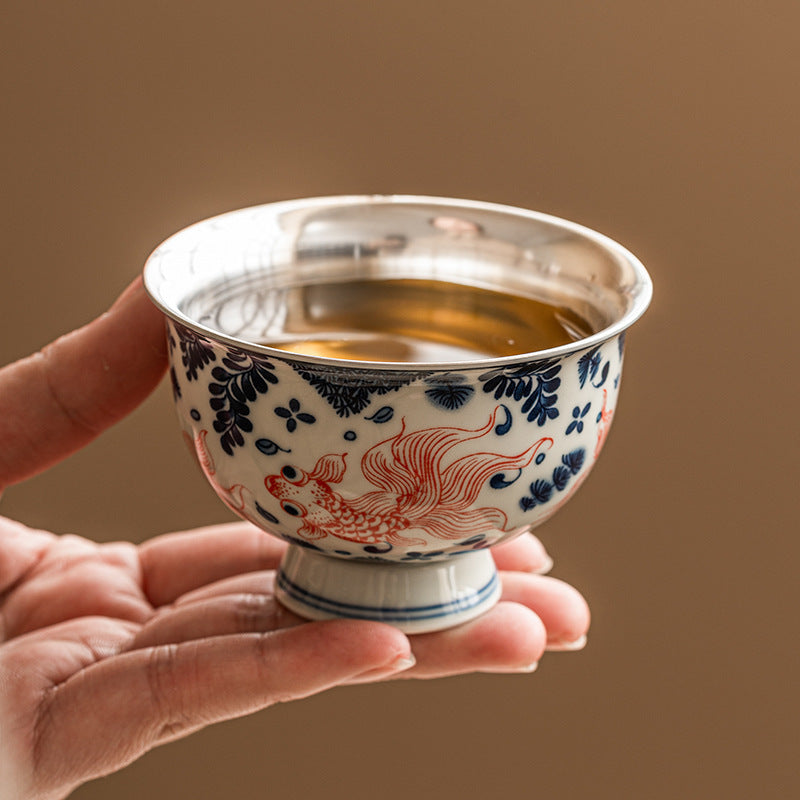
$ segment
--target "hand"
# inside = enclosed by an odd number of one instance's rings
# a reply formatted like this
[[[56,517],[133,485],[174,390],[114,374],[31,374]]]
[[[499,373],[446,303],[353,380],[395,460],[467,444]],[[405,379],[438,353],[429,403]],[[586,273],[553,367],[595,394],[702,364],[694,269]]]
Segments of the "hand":
[[[429,678],[473,671],[503,672],[532,671],[546,648],[573,649],[582,645],[589,622],[587,605],[576,591],[558,580],[537,575],[551,563],[540,543],[529,535],[493,549],[503,582],[503,601],[479,619],[450,630],[408,637],[385,624],[351,620],[306,623],[277,604],[272,593],[274,572],[285,546],[244,522],[158,537],[137,547],[129,543],[97,544],[75,536],[58,536],[0,518],[0,776],[0,798],[60,798],[85,781],[119,769],[153,747],[216,722],[341,685],[403,677]],[[0,370],[0,486],[35,474],[84,444],[137,405],[158,382],[165,368],[162,321],[136,282],[105,316],[51,345],[43,353]]]

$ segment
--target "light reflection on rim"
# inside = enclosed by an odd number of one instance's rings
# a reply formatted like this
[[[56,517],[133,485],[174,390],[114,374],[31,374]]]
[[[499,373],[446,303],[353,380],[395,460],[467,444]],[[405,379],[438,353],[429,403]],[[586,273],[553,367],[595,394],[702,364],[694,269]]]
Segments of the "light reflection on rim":
[[[153,302],[169,317],[213,341],[287,361],[325,366],[341,370],[410,371],[490,370],[509,365],[562,357],[588,349],[611,339],[625,331],[644,313],[652,298],[652,282],[645,268],[636,256],[615,241],[589,228],[554,216],[504,205],[447,198],[419,196],[379,196],[356,196],[324,197],[285,201],[226,213],[194,224],[172,236],[156,249],[144,267],[145,286]],[[352,206],[356,205],[391,206],[430,206],[432,211],[444,207],[453,212],[462,211],[489,212],[507,215],[519,221],[528,220],[560,230],[578,241],[591,242],[617,263],[623,263],[633,274],[634,280],[623,293],[628,299],[629,307],[618,320],[590,335],[557,347],[506,356],[461,360],[428,362],[408,361],[402,362],[368,361],[298,354],[228,335],[196,321],[162,297],[162,289],[165,279],[159,274],[157,262],[161,255],[167,254],[180,237],[193,230],[213,229],[222,221],[247,212],[271,210],[276,214],[304,209],[308,210]],[[191,259],[194,255],[187,251],[186,258]]]

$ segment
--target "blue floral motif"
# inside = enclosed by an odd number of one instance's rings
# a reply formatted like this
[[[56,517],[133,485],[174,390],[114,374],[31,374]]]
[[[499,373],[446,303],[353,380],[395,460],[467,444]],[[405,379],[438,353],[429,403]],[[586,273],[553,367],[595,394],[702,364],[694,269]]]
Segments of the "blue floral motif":
[[[432,560],[442,556],[447,551],[441,550],[435,551],[408,551],[402,558],[403,561],[415,561],[420,562]]]
[[[589,402],[581,410],[580,406],[574,406],[572,413],[573,418],[566,430],[566,435],[570,434],[574,431],[581,433],[584,428],[583,418],[587,415],[591,407],[591,402]]]
[[[174,367],[171,367],[169,373],[170,379],[173,395],[173,399],[176,401],[182,397],[182,391],[178,380],[176,371]]]
[[[198,379],[198,371],[204,370],[207,365],[217,358],[210,341],[200,334],[182,325],[173,323],[176,332],[178,337],[181,354],[181,362],[185,369],[187,380],[192,381]],[[170,345],[174,347],[174,339],[170,338]]]
[[[364,546],[363,550],[368,553],[375,555],[385,554],[389,552],[393,549],[393,545],[388,542],[382,542],[378,544],[368,545]]]
[[[468,384],[465,376],[455,373],[446,373],[426,377],[424,381],[432,387],[424,391],[429,400],[436,405],[447,410],[457,410],[470,400],[474,393],[474,388]]]
[[[579,448],[562,456],[562,464],[554,468],[552,475],[552,482],[540,478],[531,483],[529,487],[530,494],[524,496],[520,499],[519,504],[523,511],[527,511],[550,501],[554,495],[554,490],[558,492],[564,491],[570,481],[581,469],[585,461],[585,452],[584,448]]]
[[[568,468],[572,475],[577,474],[583,466],[585,459],[585,451],[583,448],[579,448],[568,453],[562,456],[562,463]]]
[[[472,549],[485,549],[488,545],[486,534],[477,534],[460,543],[460,547],[468,547]]]
[[[600,368],[603,363],[602,356],[600,352],[600,345],[582,355],[579,360],[578,365],[578,375],[581,388],[583,389],[588,379],[594,387],[601,388],[606,381],[608,377],[610,366],[610,362],[606,360],[601,372]],[[599,382],[595,382],[599,371],[601,373]]]
[[[304,549],[306,549],[320,552],[324,552],[324,548],[314,544],[304,539],[296,537],[290,535],[282,534],[281,537],[290,544],[296,545]]]
[[[273,372],[275,368],[269,359],[264,356],[246,352],[230,346],[222,360],[222,366],[216,366],[212,371],[213,382],[209,384],[209,391],[212,396],[209,402],[211,409],[216,412],[216,418],[213,424],[214,429],[220,436],[221,448],[229,455],[233,455],[233,448],[244,445],[243,433],[250,433],[254,426],[249,418],[250,410],[248,403],[255,401],[258,395],[267,393],[270,385],[278,384],[278,379]]]
[[[297,399],[291,398],[288,403],[288,407],[279,406],[274,409],[276,415],[286,420],[286,428],[291,433],[297,429],[298,425],[298,420],[306,424],[312,424],[316,422],[316,418],[312,415],[308,413],[300,411],[300,404]]]
[[[424,562],[438,559],[446,555],[455,555],[468,553],[477,550],[486,549],[489,545],[486,534],[478,534],[454,545],[453,547],[431,551],[410,551],[404,554],[401,560],[415,562]]]
[[[540,505],[549,501],[551,497],[554,486],[552,483],[542,479],[539,479],[530,484],[529,489],[535,505]]]
[[[554,469],[552,479],[553,477],[553,484],[558,491],[563,491],[570,479],[572,475],[571,471],[565,466],[559,465]]]
[[[521,411],[526,414],[529,422],[536,421],[540,427],[549,420],[560,416],[556,405],[558,397],[556,393],[560,386],[562,380],[557,376],[561,369],[558,359],[551,359],[491,370],[479,376],[484,392],[493,393],[496,400],[504,396],[522,402]]]
[[[360,414],[370,405],[373,395],[383,395],[399,389],[419,377],[421,373],[385,371],[354,369],[344,373],[335,369],[289,361],[289,365],[325,399],[338,415],[345,418]]]

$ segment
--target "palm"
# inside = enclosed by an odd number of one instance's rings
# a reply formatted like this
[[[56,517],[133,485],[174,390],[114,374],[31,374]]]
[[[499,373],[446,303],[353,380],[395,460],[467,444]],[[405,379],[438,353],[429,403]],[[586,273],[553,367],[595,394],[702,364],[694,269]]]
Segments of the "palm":
[[[81,538],[29,530],[9,520],[0,519],[0,670],[0,675],[15,686],[4,700],[3,715],[13,736],[4,737],[4,752],[13,748],[16,764],[27,764],[29,773],[48,772],[47,761],[53,753],[73,764],[99,762],[107,745],[94,726],[87,726],[83,712],[73,716],[56,713],[79,687],[104,688],[103,674],[96,668],[104,662],[123,661],[123,655],[150,649],[149,657],[155,658],[157,646],[210,636],[287,626],[298,621],[273,603],[270,572],[248,572],[243,579],[257,584],[261,593],[244,595],[215,580],[239,568],[273,567],[277,547],[259,546],[264,535],[239,524],[183,536],[165,537],[139,549],[130,543],[97,544]],[[134,745],[114,758],[114,768],[128,762],[142,751]],[[214,553],[225,540],[235,540],[234,556],[214,558]],[[164,723],[165,731],[154,744],[185,732],[171,722]],[[195,549],[196,563],[187,562],[184,554]],[[229,614],[209,613],[213,605]],[[60,721],[57,729],[48,722],[55,717]],[[102,706],[105,698],[95,695],[95,701]],[[249,605],[252,613],[242,612]]]
[[[13,576],[2,606],[5,638],[10,639],[67,620],[96,616],[141,623],[152,614],[153,609],[142,588],[140,564],[136,548],[129,544],[99,545],[74,536],[58,536],[42,532],[22,532],[11,521],[1,521],[0,534],[6,537],[6,558],[15,563],[17,575]]]

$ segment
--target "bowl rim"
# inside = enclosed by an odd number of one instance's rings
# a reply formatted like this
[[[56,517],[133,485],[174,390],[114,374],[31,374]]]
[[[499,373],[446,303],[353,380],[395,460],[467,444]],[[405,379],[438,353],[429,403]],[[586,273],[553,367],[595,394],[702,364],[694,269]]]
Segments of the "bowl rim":
[[[439,196],[393,194],[331,195],[277,201],[238,208],[200,220],[177,231],[164,240],[147,258],[143,271],[144,286],[152,302],[168,317],[211,341],[267,356],[283,361],[352,370],[403,372],[461,371],[473,369],[488,370],[537,361],[557,359],[595,347],[623,333],[641,317],[651,302],[653,290],[652,279],[641,261],[619,242],[591,228],[554,215],[505,204]],[[357,204],[395,204],[443,206],[458,209],[492,212],[524,218],[556,227],[595,244],[613,258],[625,262],[634,274],[634,280],[627,293],[631,300],[630,306],[618,320],[588,336],[555,347],[507,356],[496,356],[476,359],[427,362],[379,362],[297,354],[226,334],[197,322],[164,299],[160,290],[162,281],[157,263],[177,238],[194,229],[212,226],[222,219],[268,208],[274,209],[276,213],[306,208]]]

